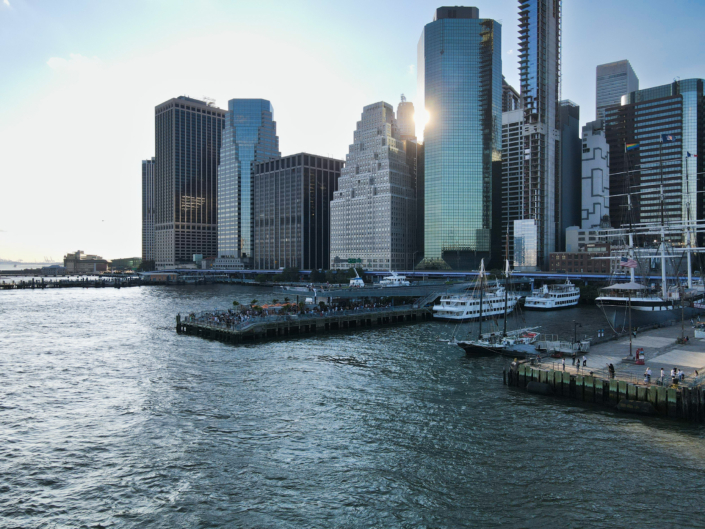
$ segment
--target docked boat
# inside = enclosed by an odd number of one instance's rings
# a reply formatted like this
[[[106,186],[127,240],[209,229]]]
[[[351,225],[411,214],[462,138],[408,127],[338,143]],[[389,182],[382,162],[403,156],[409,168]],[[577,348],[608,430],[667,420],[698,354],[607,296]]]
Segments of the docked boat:
[[[580,298],[580,289],[567,279],[565,283],[550,285],[544,285],[541,289],[533,290],[531,295],[526,297],[524,305],[525,309],[547,310],[551,310],[570,307],[577,305]]]
[[[391,270],[391,275],[384,278],[380,280],[379,285],[387,287],[410,286],[410,282],[407,280],[406,276],[399,275],[392,271]]]
[[[539,333],[534,331],[539,327],[531,327],[529,328],[519,329],[505,333],[499,331],[481,334],[477,340],[466,340],[453,342],[470,355],[497,354],[509,356],[524,357],[535,352],[533,345],[539,336]]]
[[[519,297],[512,293],[506,293],[504,286],[486,289],[488,291],[481,290],[482,296],[477,291],[464,294],[445,295],[441,297],[439,303],[433,306],[433,317],[440,320],[457,321],[467,321],[479,319],[481,314],[483,319],[495,316],[504,315],[505,311],[505,296],[507,300],[507,313],[511,313],[518,301]]]

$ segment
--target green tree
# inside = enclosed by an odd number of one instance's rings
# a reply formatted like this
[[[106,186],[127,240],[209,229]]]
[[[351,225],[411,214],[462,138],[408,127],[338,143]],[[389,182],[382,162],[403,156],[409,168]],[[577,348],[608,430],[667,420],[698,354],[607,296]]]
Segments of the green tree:
[[[277,299],[273,299],[272,302],[274,304],[276,304],[280,301]]]
[[[235,307],[237,307],[241,304],[237,301],[233,301],[233,306]]]
[[[299,269],[292,267],[286,267],[281,273],[281,277],[282,281],[289,282],[297,282],[299,279]]]
[[[258,300],[257,299],[253,299],[250,304],[252,305],[250,306],[255,306],[258,302]]]
[[[285,296],[284,301],[285,303],[289,303],[290,302],[290,298],[286,297]]]
[[[269,277],[265,274],[258,274],[255,279],[256,282],[260,283],[264,283],[268,281],[269,281]]]
[[[312,270],[311,274],[310,275],[310,281],[318,283],[327,281],[326,280],[326,273],[320,270]]]

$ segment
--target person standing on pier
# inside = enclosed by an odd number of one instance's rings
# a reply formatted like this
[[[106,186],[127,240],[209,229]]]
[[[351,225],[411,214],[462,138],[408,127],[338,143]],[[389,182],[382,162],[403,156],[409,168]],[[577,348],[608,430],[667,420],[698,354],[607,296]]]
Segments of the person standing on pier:
[[[660,383],[663,387],[664,382],[664,378],[665,376],[663,366],[660,371]]]
[[[586,367],[587,363],[586,356],[583,355],[582,362],[583,367]]]
[[[572,356],[572,362],[574,366],[576,363],[576,355],[575,351],[573,351]]]
[[[562,366],[564,372],[565,370],[565,358],[563,358],[562,361]]]

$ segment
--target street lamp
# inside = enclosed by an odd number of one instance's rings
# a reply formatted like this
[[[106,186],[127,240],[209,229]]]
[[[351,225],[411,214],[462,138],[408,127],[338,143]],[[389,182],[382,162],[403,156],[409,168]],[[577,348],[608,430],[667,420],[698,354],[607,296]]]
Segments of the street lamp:
[[[582,327],[582,324],[576,321],[574,321],[574,344],[577,343],[577,327]]]

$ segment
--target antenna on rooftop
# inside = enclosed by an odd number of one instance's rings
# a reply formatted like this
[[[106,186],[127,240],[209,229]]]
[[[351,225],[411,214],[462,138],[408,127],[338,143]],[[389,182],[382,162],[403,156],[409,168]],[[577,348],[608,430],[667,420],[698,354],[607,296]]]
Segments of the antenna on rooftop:
[[[211,107],[215,106],[216,99],[206,96],[203,96],[203,101],[205,101],[209,107]]]
[[[406,98],[404,94],[401,94],[401,102],[406,102]]]

